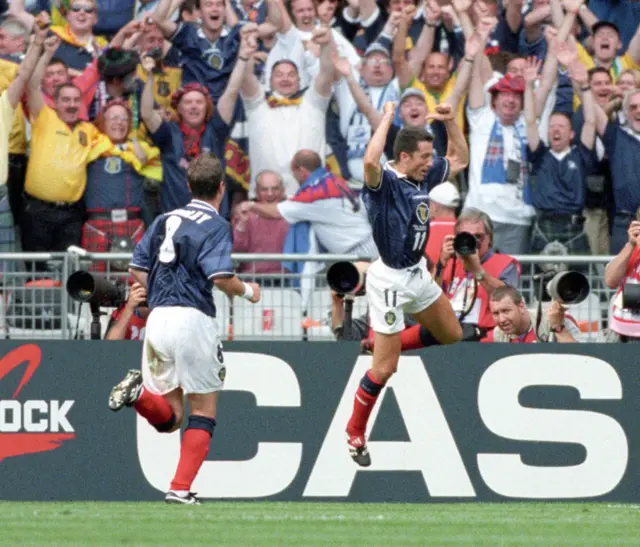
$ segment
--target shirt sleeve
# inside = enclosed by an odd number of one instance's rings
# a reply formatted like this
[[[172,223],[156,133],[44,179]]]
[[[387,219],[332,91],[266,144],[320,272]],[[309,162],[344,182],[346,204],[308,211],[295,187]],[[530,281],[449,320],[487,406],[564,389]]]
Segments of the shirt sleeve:
[[[148,271],[151,269],[151,243],[153,235],[159,222],[161,222],[162,216],[159,216],[145,233],[141,241],[135,247],[130,265],[134,269]]]
[[[468,106],[467,105],[466,112],[470,130],[476,130],[483,126],[487,132],[490,132],[494,122],[493,112],[491,108],[489,100],[485,99],[485,103],[481,107],[473,109]]]
[[[424,179],[428,184],[428,188],[430,189],[439,184],[446,181],[449,177],[450,173],[450,165],[449,160],[445,157],[436,157],[432,165],[432,166],[426,174]]]
[[[314,84],[309,86],[309,87],[304,94],[303,102],[316,109],[322,112],[323,114],[326,113],[329,103],[331,99],[331,94],[327,97],[323,97],[319,95],[315,88],[315,80]]]
[[[312,204],[299,202],[289,199],[278,203],[277,206],[278,210],[283,218],[290,224],[294,224],[298,222],[307,221],[311,220],[310,211],[311,213]]]
[[[220,142],[225,143],[229,136],[231,132],[231,128],[222,118],[216,108],[212,117],[210,121],[212,128]]]
[[[580,140],[577,144],[577,148],[584,170],[584,175],[587,176],[591,174],[596,168],[599,163],[596,155],[595,148],[591,150],[586,147]]]
[[[230,226],[226,224],[216,228],[204,242],[198,254],[197,261],[200,267],[207,278],[224,277],[230,277],[234,275],[234,271],[231,259],[232,241]]]
[[[578,342],[580,342],[581,334],[580,329],[575,320],[572,316],[565,315],[564,322],[564,326],[569,333]]]
[[[532,166],[532,172],[534,173],[539,170],[544,157],[548,150],[548,149],[542,141],[543,140],[539,140],[539,144],[535,151],[531,150],[528,144],[527,147],[527,157]]]
[[[2,121],[3,125],[2,136],[0,137],[7,141],[11,132],[14,118],[15,114],[15,109],[11,105],[9,100],[7,91],[5,90],[0,97],[0,117]]]
[[[173,36],[169,39],[175,48],[181,51],[185,55],[196,53],[198,58],[200,55],[200,51],[197,45],[197,30],[193,24],[184,22],[179,24],[177,29]]]
[[[602,138],[603,143],[605,147],[606,151],[610,158],[616,153],[616,144],[619,127],[618,125],[610,121],[607,124],[605,132]]]
[[[153,143],[162,153],[166,153],[170,151],[172,147],[172,133],[170,123],[165,120],[164,119],[156,131],[150,134]]]
[[[512,262],[500,273],[499,279],[507,285],[513,287],[517,287],[518,285],[520,275],[519,274],[516,264]]]

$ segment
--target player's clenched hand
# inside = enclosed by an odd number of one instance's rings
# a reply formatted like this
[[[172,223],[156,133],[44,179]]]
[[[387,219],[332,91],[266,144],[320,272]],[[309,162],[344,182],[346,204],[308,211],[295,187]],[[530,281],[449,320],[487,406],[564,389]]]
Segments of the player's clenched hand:
[[[383,114],[386,116],[395,116],[396,104],[397,103],[393,101],[389,101],[384,104],[383,109]]]
[[[428,114],[425,118],[425,122],[428,122],[430,120],[436,120],[444,122],[449,121],[454,119],[455,114],[450,104],[442,103],[436,106],[433,113]]]
[[[454,243],[455,235],[446,235],[443,240],[440,256],[440,260],[441,264],[446,265],[447,261],[454,255]]]
[[[251,299],[249,299],[250,302],[255,303],[259,302],[261,297],[261,291],[260,286],[256,283],[252,282],[249,282],[248,285],[250,285],[253,290],[253,295]]]

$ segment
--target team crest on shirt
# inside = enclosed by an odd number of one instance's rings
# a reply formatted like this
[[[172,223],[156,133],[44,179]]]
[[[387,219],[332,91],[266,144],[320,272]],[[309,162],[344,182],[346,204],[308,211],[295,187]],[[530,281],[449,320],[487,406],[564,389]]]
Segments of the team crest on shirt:
[[[216,70],[220,70],[223,66],[224,62],[223,58],[218,50],[214,50],[209,52],[205,52],[205,55],[207,55],[207,60],[210,66]]]
[[[162,97],[166,97],[170,95],[170,90],[169,83],[165,81],[159,81],[157,87],[157,91],[158,95]]]
[[[389,311],[385,313],[384,318],[386,323],[390,326],[394,324],[396,320],[396,316],[394,312],[390,311]]]
[[[86,147],[88,143],[87,134],[83,131],[79,131],[78,136],[79,140],[79,144],[84,147]]]
[[[121,158],[117,157],[108,157],[105,162],[105,172],[112,175],[117,174],[121,172],[122,168]]]
[[[416,209],[416,213],[418,220],[422,225],[426,224],[427,220],[428,220],[430,211],[428,206],[424,201],[418,205]]]

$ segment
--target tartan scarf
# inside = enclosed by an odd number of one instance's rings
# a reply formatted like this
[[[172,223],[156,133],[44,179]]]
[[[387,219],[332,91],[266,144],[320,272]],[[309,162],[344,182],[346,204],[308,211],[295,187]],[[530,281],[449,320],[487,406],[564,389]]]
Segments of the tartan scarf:
[[[184,137],[184,148],[186,157],[190,159],[190,160],[199,157],[201,151],[200,148],[200,141],[206,129],[206,124],[202,124],[199,128],[193,128],[182,122],[180,122],[180,128]]]
[[[299,106],[301,103],[306,88],[305,88],[292,95],[291,97],[283,97],[278,95],[271,91],[266,93],[266,97],[267,103],[270,108],[274,108],[284,106]]]
[[[506,173],[504,163],[504,154],[503,127],[498,118],[496,117],[491,133],[482,169],[482,175],[481,179],[482,183],[490,183],[507,184]],[[527,160],[526,149],[527,145],[526,132],[526,128],[520,118],[514,125],[515,138],[519,141],[522,179],[526,189],[528,178]]]

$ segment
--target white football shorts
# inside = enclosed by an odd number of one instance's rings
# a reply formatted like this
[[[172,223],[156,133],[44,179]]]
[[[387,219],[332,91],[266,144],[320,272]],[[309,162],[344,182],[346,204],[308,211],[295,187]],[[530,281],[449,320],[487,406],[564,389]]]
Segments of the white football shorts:
[[[432,278],[426,267],[426,261],[423,257],[420,262],[413,267],[401,269],[395,269],[387,266],[379,259],[372,263],[367,272],[366,285],[366,292],[368,297],[371,326],[374,331],[384,334],[392,334],[400,332],[405,328],[404,312],[411,314],[420,312],[432,305],[442,295],[442,290]]]
[[[155,394],[163,395],[179,387],[186,393],[202,394],[215,392],[223,389],[226,370],[223,364],[222,345],[218,334],[216,319],[205,314],[195,308],[181,307],[159,307],[152,310],[148,318],[143,346],[142,367],[143,385]]]

